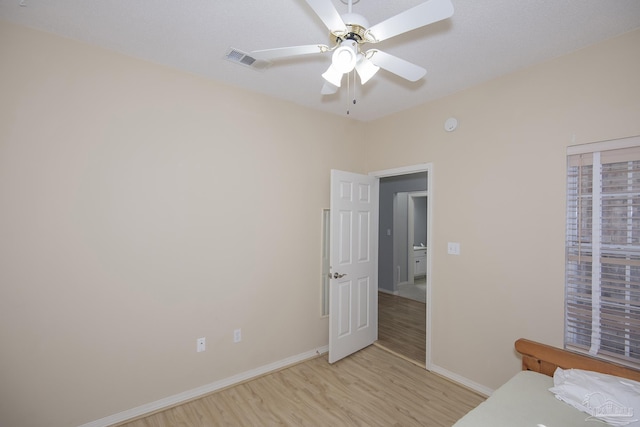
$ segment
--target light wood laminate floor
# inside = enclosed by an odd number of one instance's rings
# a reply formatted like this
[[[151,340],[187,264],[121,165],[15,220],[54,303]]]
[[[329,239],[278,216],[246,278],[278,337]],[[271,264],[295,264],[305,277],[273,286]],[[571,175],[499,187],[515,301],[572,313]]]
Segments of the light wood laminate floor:
[[[415,362],[424,367],[426,363],[426,304],[421,302],[391,294],[378,292],[378,344]]]
[[[332,365],[327,362],[326,356],[315,358],[279,371],[211,394],[193,401],[123,425],[128,427],[282,426],[449,426],[485,399],[481,396],[375,346],[371,346]]]

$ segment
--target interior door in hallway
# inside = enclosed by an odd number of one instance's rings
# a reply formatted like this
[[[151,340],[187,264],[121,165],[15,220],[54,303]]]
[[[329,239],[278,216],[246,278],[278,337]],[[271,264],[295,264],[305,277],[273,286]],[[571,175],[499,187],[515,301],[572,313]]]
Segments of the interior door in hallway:
[[[330,272],[330,299],[329,362],[333,363],[371,344],[377,339],[378,307],[377,261],[378,231],[378,178],[341,171],[331,171]]]

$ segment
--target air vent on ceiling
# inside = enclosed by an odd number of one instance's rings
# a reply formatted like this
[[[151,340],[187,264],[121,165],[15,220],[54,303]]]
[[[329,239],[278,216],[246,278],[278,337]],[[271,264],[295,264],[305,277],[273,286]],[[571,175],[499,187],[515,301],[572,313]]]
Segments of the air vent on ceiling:
[[[271,64],[267,61],[259,60],[253,57],[246,53],[234,48],[229,48],[225,55],[225,59],[229,61],[243,65],[255,69],[262,70],[266,68]]]

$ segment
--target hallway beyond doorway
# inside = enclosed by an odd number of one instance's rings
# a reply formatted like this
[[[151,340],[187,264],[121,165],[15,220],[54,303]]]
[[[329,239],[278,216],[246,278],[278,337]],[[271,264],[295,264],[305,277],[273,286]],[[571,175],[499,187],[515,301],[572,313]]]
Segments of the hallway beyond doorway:
[[[414,283],[410,283],[400,284],[397,287],[397,295],[401,297],[408,298],[419,302],[426,303],[426,277],[423,277],[415,279]]]
[[[407,298],[382,292],[378,292],[378,339],[377,344],[393,352],[414,362],[420,366],[425,367],[426,343],[426,304]]]

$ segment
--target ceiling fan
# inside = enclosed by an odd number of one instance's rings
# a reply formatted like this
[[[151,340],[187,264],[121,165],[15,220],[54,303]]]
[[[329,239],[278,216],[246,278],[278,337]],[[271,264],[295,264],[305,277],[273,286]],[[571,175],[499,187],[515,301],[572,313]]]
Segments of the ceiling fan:
[[[410,81],[417,81],[427,73],[424,68],[374,48],[364,51],[363,46],[367,44],[374,44],[413,30],[451,17],[454,11],[451,0],[429,0],[372,26],[363,16],[352,12],[353,0],[348,0],[348,13],[341,16],[334,6],[331,0],[305,0],[330,31],[332,46],[319,44],[285,47],[253,51],[251,54],[254,58],[270,62],[282,58],[332,52],[332,63],[322,76],[325,80],[321,93],[325,95],[336,93],[341,84],[344,74],[348,74],[355,69],[361,80],[361,84],[365,84],[381,68]],[[341,0],[345,5],[347,0]]]

